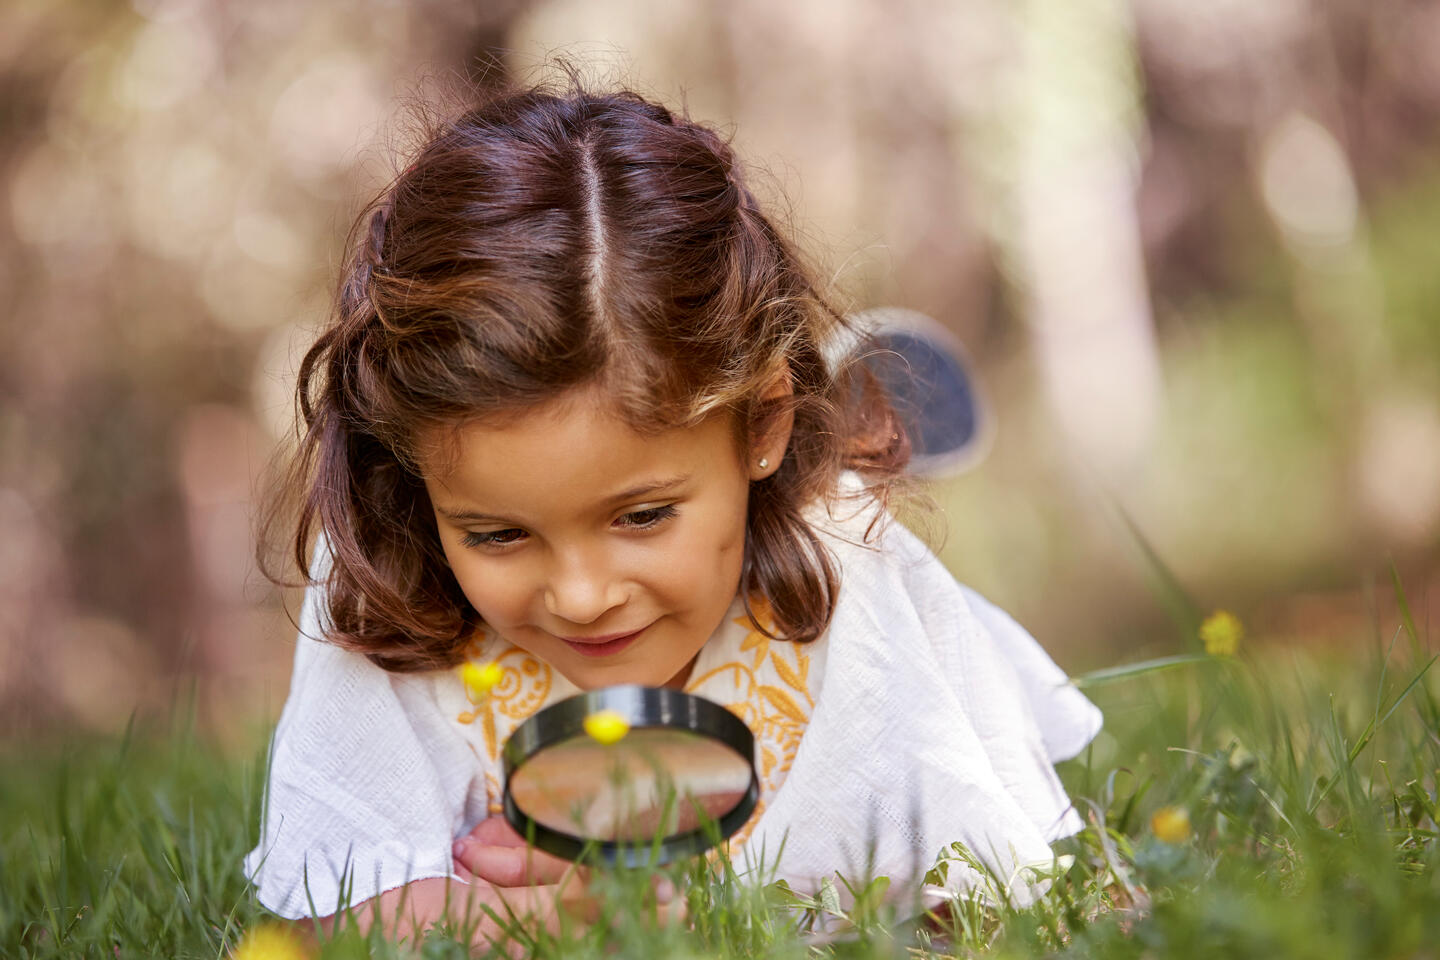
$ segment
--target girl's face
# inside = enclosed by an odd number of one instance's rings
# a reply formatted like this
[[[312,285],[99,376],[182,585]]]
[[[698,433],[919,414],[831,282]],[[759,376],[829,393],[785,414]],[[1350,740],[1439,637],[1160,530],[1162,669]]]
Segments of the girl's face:
[[[439,433],[442,455],[429,458],[425,478],[445,553],[459,586],[491,631],[550,664],[583,690],[615,684],[680,685],[686,680],[692,663],[736,596],[742,568],[749,482],[774,471],[781,455],[772,453],[768,470],[743,461],[726,417],[714,417],[699,426],[643,437],[614,415],[598,394],[583,390],[524,413],[502,425],[471,423],[458,429],[452,445]]]

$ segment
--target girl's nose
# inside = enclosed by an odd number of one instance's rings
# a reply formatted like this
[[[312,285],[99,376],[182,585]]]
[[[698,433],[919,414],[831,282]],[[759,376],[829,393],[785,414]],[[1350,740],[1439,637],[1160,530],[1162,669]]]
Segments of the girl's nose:
[[[560,563],[548,579],[544,592],[545,609],[550,615],[570,623],[587,624],[597,620],[608,611],[622,604],[625,599],[623,584],[602,564],[592,562],[577,561]]]

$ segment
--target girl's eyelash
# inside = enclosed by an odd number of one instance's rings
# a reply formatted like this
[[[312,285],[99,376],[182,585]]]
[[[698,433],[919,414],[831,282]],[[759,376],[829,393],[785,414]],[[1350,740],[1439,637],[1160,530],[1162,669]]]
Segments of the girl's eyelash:
[[[517,542],[525,536],[524,531],[517,528],[507,528],[502,530],[481,532],[466,531],[461,539],[463,546],[474,548],[486,547],[495,548],[502,548]],[[652,529],[677,515],[676,505],[670,504],[626,513],[620,519],[621,525],[630,529],[643,530]]]
[[[652,527],[657,527],[675,515],[675,504],[665,504],[664,507],[648,507],[643,510],[630,511],[624,517],[641,517],[645,514],[655,514],[653,519],[638,524],[624,524],[628,527],[633,527],[637,530],[648,530]]]
[[[468,532],[458,540],[468,547],[503,547],[508,544],[514,543],[514,540],[496,540],[502,534],[521,533],[517,530],[496,530],[489,533],[480,534]]]

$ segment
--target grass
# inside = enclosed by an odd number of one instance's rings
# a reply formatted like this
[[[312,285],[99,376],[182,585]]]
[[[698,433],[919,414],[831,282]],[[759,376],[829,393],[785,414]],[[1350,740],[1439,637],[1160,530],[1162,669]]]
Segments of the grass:
[[[558,939],[517,925],[517,953],[534,956],[825,957],[1033,956],[1100,957],[1433,957],[1440,953],[1440,798],[1440,672],[1410,619],[1401,592],[1401,626],[1349,656],[1295,649],[1245,649],[1235,658],[1187,655],[1101,672],[1081,680],[1107,714],[1106,730],[1085,754],[1061,766],[1062,776],[1088,826],[1056,850],[1062,856],[1047,892],[1028,908],[1008,903],[1002,887],[918,919],[886,900],[886,881],[851,882],[855,906],[841,910],[843,878],[810,899],[777,885],[742,884],[724,863],[695,862],[671,871],[688,903],[688,922],[668,925],[654,919],[649,870],[597,875],[601,922]],[[0,957],[225,957],[252,929],[267,929],[267,917],[248,891],[237,864],[255,840],[264,763],[261,736],[248,756],[223,755],[182,722],[168,730],[131,730],[118,739],[8,746],[0,757]],[[462,957],[465,949],[438,930],[416,949],[351,931],[321,944],[319,957]]]

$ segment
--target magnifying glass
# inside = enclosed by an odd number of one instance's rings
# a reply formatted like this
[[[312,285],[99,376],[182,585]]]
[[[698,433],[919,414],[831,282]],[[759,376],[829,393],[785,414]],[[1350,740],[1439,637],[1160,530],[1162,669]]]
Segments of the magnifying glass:
[[[628,685],[589,691],[548,706],[521,724],[507,740],[502,754],[504,775],[503,814],[512,827],[538,849],[569,860],[591,859],[627,866],[664,863],[702,852],[736,833],[754,811],[761,790],[755,766],[753,733],[737,716],[712,701],[671,689]]]

